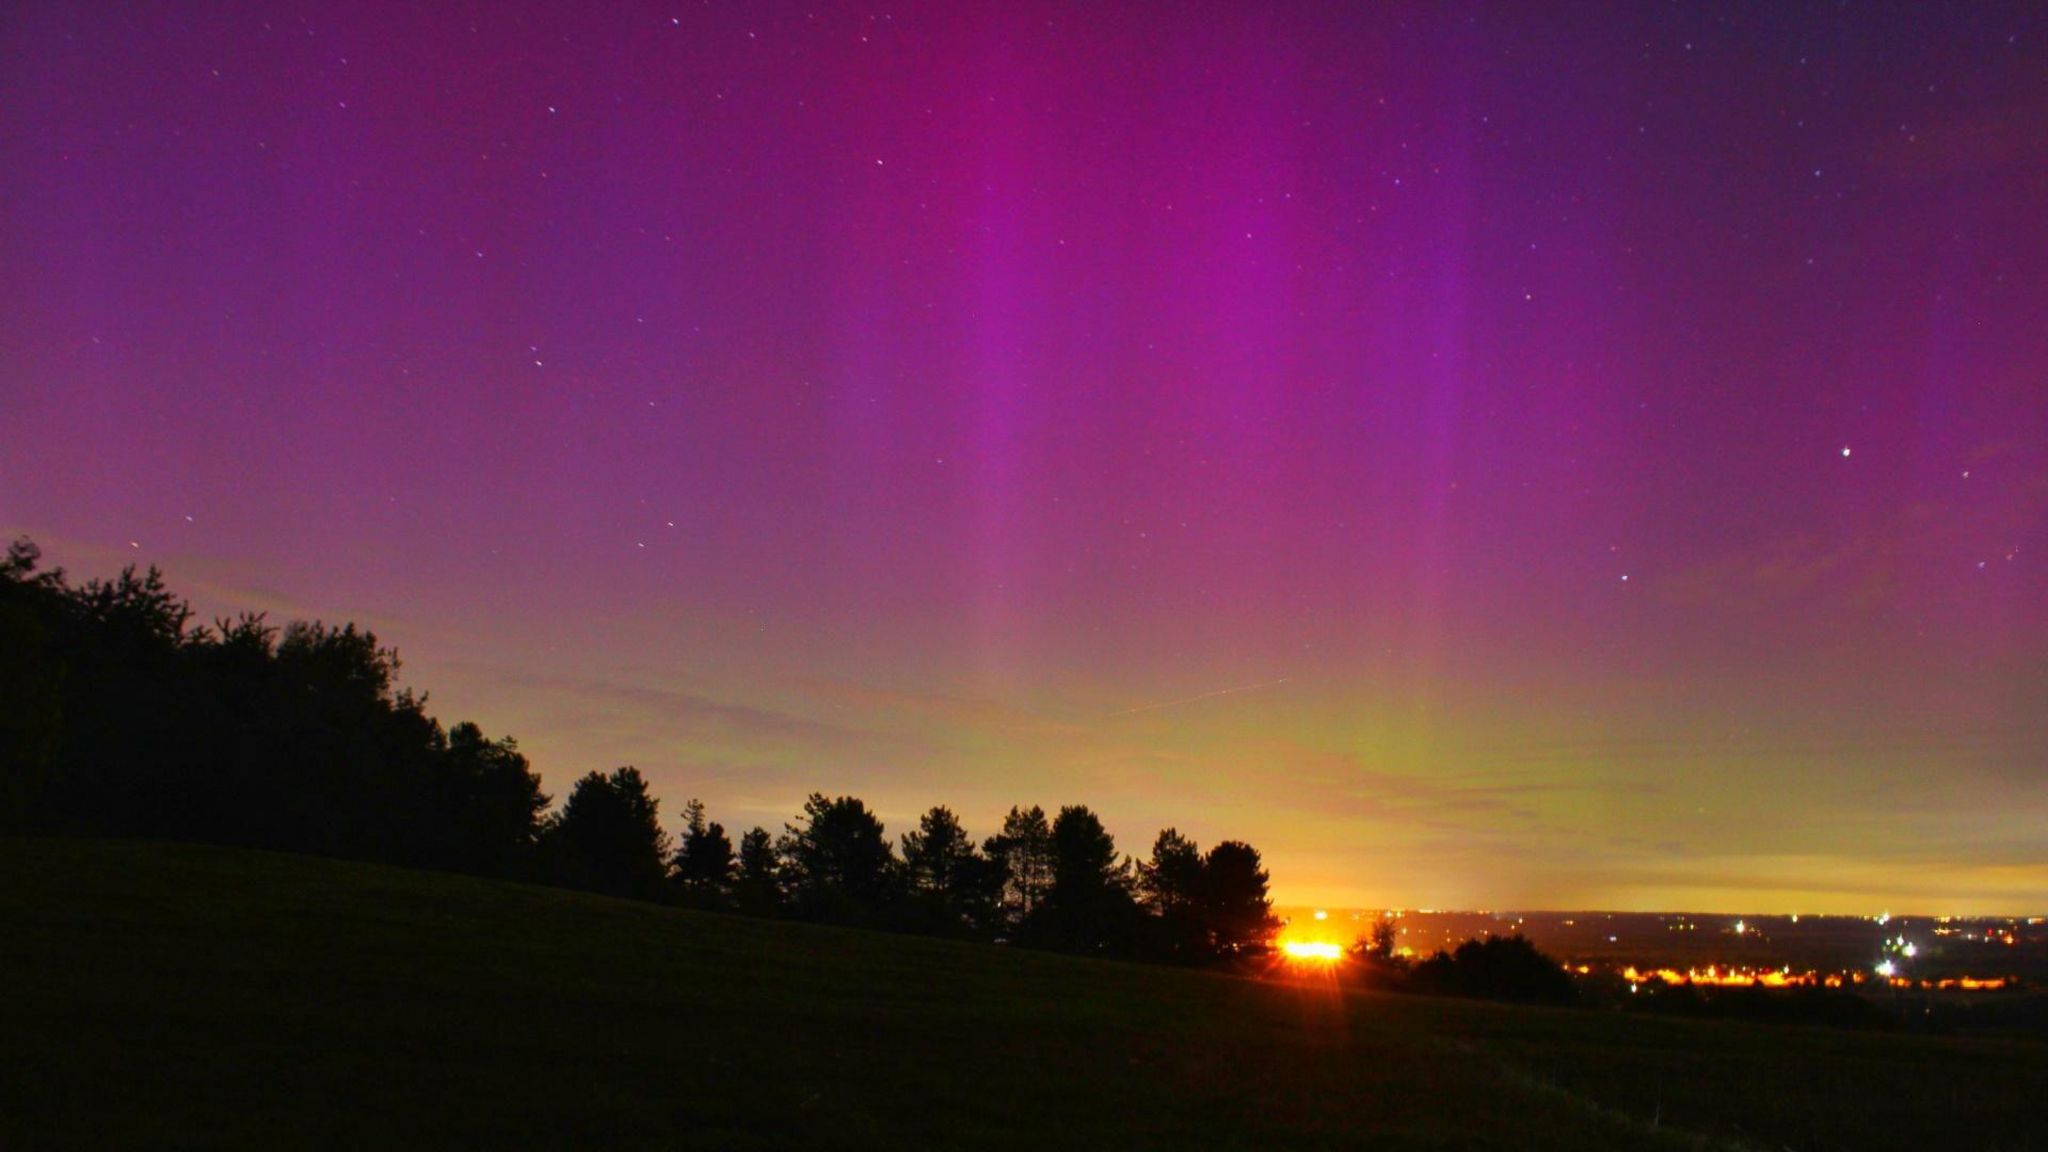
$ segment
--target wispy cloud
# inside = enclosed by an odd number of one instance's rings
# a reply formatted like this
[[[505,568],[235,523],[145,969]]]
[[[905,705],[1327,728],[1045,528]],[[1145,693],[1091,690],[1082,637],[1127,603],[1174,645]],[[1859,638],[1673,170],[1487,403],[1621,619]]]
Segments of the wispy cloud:
[[[923,751],[922,740],[901,731],[819,718],[747,703],[723,700],[681,688],[611,677],[583,677],[518,668],[466,665],[468,675],[484,679],[528,704],[575,723],[580,715],[585,725],[622,727],[678,748],[774,747],[783,753],[844,760],[853,756],[865,759]]]

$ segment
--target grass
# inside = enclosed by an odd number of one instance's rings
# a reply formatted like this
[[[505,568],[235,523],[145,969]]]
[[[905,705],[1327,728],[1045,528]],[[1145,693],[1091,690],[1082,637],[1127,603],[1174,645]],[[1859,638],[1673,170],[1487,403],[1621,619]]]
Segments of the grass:
[[[601,1147],[664,1149],[869,1148],[1308,1148],[1905,1149],[1964,1139],[1977,1149],[2034,1147],[2048,1052],[2040,1043],[1807,1030],[1508,1007],[1342,991],[1325,979],[1259,981],[657,908],[536,888],[356,864],[198,846],[0,839],[0,1148]]]

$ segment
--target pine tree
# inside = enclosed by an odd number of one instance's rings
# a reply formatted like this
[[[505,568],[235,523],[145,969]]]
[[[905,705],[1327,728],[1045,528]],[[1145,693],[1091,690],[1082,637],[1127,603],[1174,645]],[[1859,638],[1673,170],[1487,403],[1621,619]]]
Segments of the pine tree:
[[[721,824],[707,821],[705,805],[699,799],[693,798],[685,806],[685,834],[674,856],[674,877],[685,901],[693,906],[710,908],[723,907],[729,899],[735,861],[732,844]]]

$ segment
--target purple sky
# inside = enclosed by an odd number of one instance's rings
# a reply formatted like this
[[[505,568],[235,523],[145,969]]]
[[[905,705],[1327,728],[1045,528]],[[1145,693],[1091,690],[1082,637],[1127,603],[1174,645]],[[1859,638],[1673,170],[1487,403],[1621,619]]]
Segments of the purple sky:
[[[1624,5],[1561,18],[1546,5],[901,5],[164,5],[28,4],[0,16],[0,523],[83,576],[153,562],[203,608],[365,621],[397,648],[437,714],[517,736],[557,793],[585,770],[637,763],[674,811],[695,794],[728,826],[781,825],[811,789],[863,795],[897,832],[938,801],[986,834],[1010,804],[1087,802],[1139,853],[1161,825],[1260,846],[1287,902],[1816,911],[2043,911],[2048,893],[2048,18],[2038,6]]]

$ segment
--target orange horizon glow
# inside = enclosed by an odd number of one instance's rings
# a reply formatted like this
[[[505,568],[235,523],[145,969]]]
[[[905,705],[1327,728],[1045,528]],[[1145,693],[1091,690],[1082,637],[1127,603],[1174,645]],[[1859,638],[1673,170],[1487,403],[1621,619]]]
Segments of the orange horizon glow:
[[[1341,946],[1334,943],[1302,940],[1288,940],[1280,943],[1280,948],[1283,954],[1292,960],[1334,963],[1342,958],[1343,950]]]

